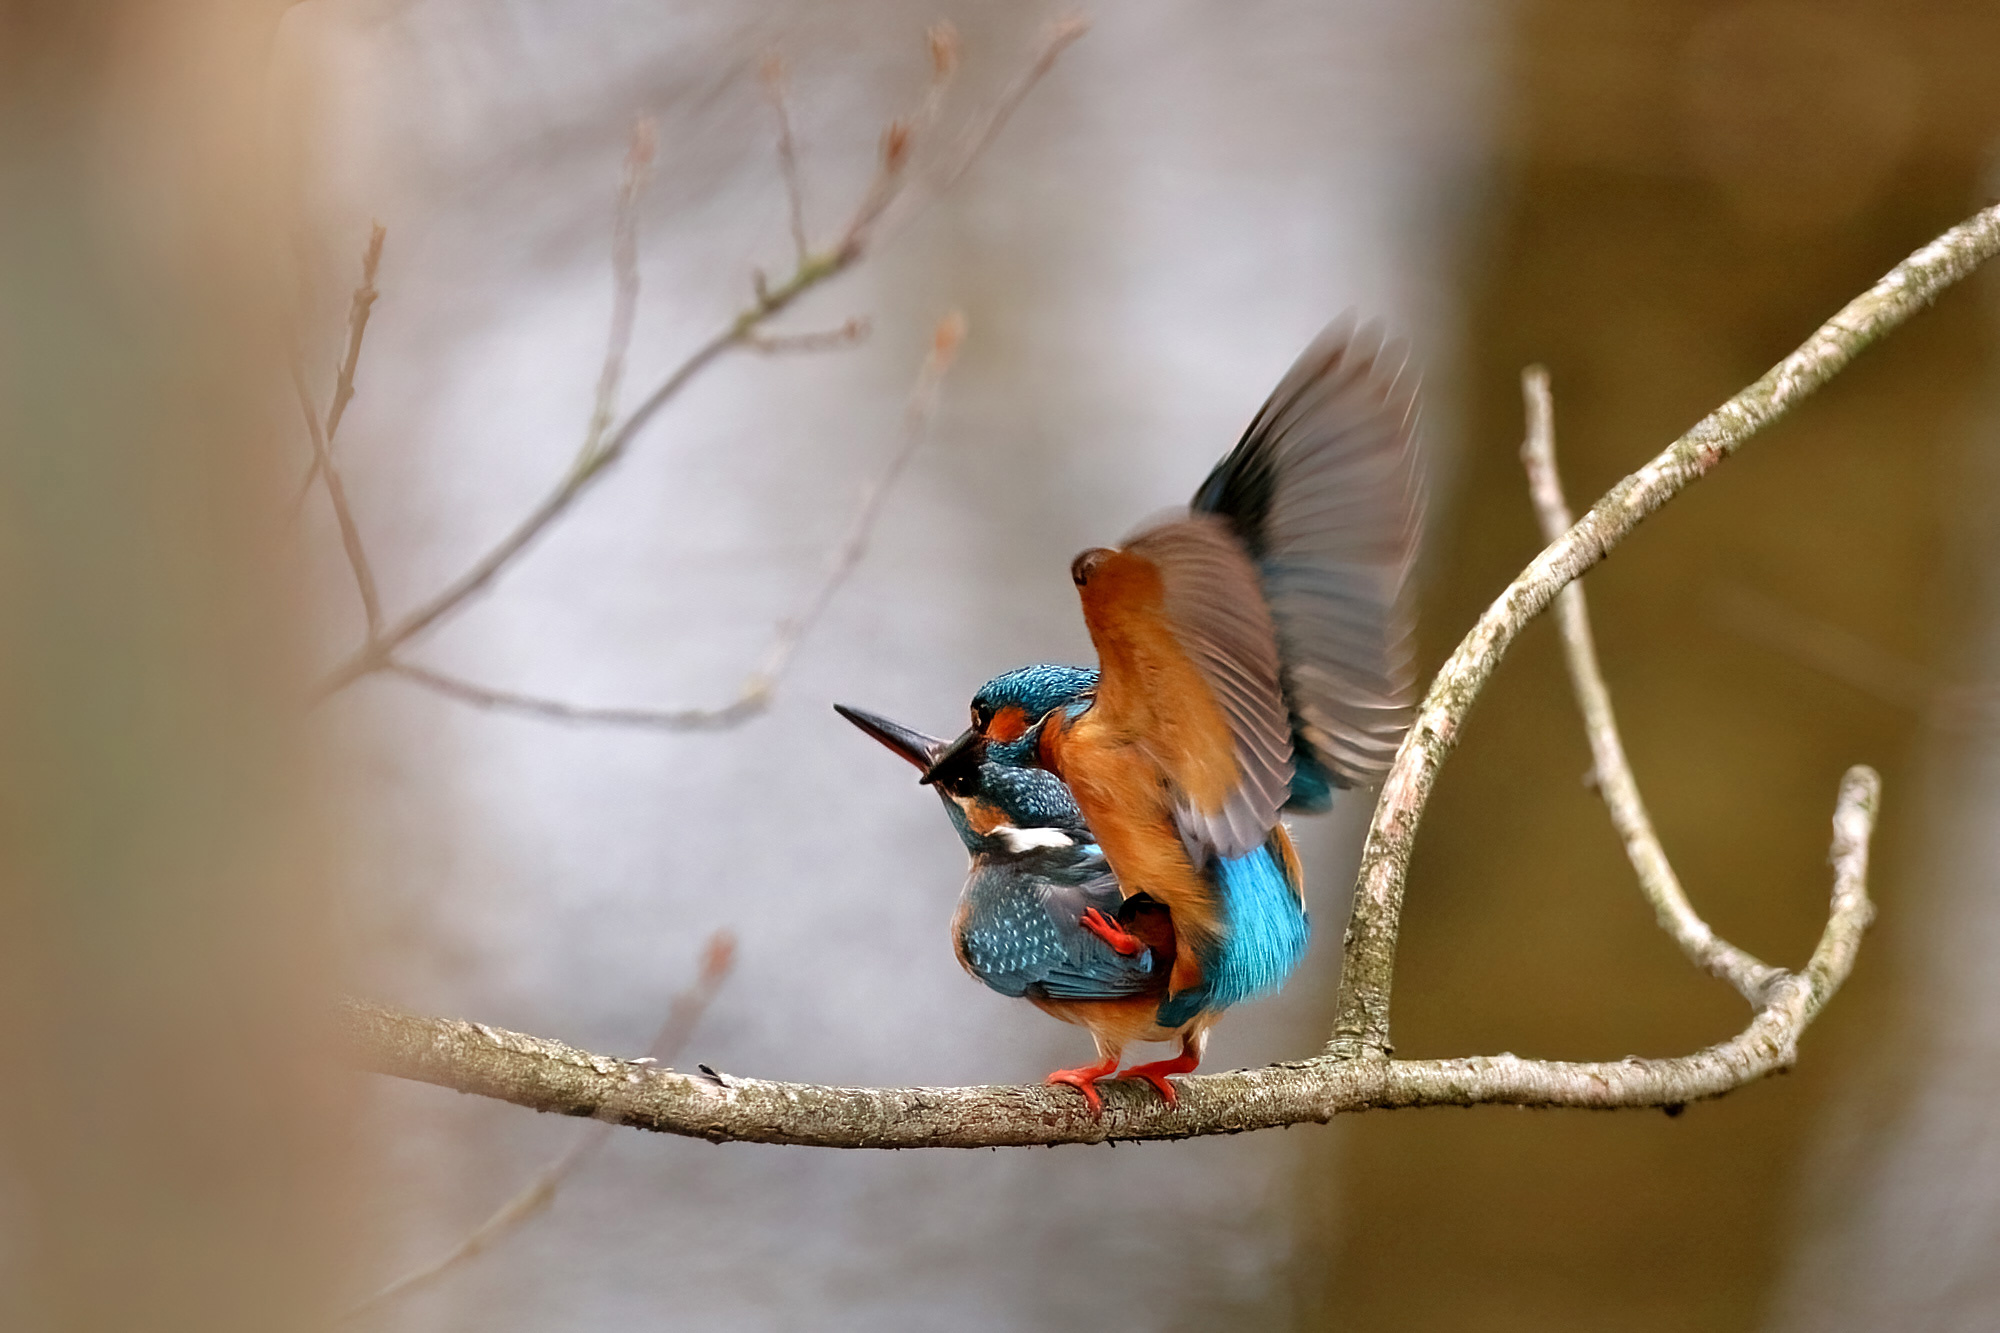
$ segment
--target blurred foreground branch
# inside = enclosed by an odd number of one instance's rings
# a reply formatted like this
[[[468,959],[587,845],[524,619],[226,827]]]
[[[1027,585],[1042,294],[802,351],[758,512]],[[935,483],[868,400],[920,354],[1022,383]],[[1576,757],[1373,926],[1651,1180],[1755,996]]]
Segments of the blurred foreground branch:
[[[1986,210],[1925,246],[1835,315],[1792,354],[1619,484],[1547,547],[1487,610],[1438,674],[1382,788],[1364,854],[1350,919],[1335,1033],[1321,1056],[1259,1069],[1185,1077],[1176,1108],[1143,1086],[1107,1084],[1101,1120],[1074,1096],[1045,1086],[865,1089],[686,1075],[583,1052],[549,1040],[352,1001],[343,1011],[352,1048],[362,1067],[544,1110],[694,1137],[834,1147],[980,1147],[1196,1136],[1323,1120],[1350,1110],[1487,1103],[1576,1108],[1665,1107],[1723,1094],[1794,1063],[1802,1032],[1846,979],[1873,911],[1866,889],[1868,849],[1881,793],[1874,771],[1856,766],[1843,777],[1833,819],[1833,885],[1827,923],[1806,967],[1794,973],[1771,968],[1716,939],[1689,907],[1643,815],[1594,661],[1579,600],[1567,626],[1580,694],[1612,809],[1662,923],[1695,961],[1735,983],[1755,1007],[1747,1028],[1729,1040],[1683,1057],[1592,1062],[1532,1061],[1512,1055],[1406,1062],[1390,1059],[1388,1017],[1395,942],[1412,842],[1430,789],[1480,690],[1520,630],[1645,518],[1844,368],[1867,344],[1888,333],[2000,250],[2000,207]],[[1555,479],[1547,402],[1531,379],[1529,453],[1538,506],[1552,529],[1565,514]]]

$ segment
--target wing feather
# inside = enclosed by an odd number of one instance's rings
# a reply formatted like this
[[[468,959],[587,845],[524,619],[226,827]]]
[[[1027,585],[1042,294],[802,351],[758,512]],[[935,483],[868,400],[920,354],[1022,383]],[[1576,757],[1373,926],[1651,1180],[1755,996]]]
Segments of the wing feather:
[[[1213,855],[1236,858],[1260,845],[1275,824],[1293,779],[1290,726],[1280,684],[1277,639],[1252,560],[1223,520],[1196,515],[1147,528],[1098,562],[1081,587],[1086,619],[1099,652],[1101,671],[1096,707],[1111,726],[1141,745],[1172,792],[1176,824],[1197,866]]]
[[[1297,752],[1339,786],[1367,785],[1383,776],[1409,724],[1413,692],[1413,572],[1423,512],[1423,489],[1415,441],[1417,386],[1404,349],[1345,315],[1327,328],[1289,370],[1237,445],[1198,490],[1191,508],[1224,518],[1256,563],[1281,651],[1283,689]]]

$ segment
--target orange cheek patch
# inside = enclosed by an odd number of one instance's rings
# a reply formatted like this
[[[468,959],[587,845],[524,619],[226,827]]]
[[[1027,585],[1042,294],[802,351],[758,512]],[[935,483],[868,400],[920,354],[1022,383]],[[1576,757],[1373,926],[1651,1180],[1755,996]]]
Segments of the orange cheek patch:
[[[985,736],[990,741],[1005,744],[1017,741],[1025,735],[1028,727],[1028,719],[1024,709],[1018,706],[1010,705],[999,710],[990,720],[985,730]]]
[[[962,798],[959,802],[969,825],[975,833],[984,836],[991,834],[995,829],[1010,823],[1005,813],[995,806],[976,798]]]

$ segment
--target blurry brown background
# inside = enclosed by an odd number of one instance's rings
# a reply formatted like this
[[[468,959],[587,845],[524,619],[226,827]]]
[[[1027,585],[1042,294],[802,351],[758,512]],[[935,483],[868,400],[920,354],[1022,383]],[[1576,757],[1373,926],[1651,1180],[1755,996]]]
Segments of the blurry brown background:
[[[611,200],[633,115],[659,120],[660,158],[638,222],[644,281],[628,398],[712,329],[790,246],[758,64],[786,59],[812,230],[826,235],[866,181],[880,128],[923,84],[923,27],[943,13],[964,35],[959,117],[1004,84],[1055,7],[790,0],[306,0],[298,5],[0,6],[0,509],[0,740],[0,1052],[17,1083],[0,1125],[0,1324],[12,1329],[308,1326],[450,1247],[574,1140],[575,1124],[407,1083],[322,1077],[310,1019],[337,988],[621,1052],[641,1047],[714,928],[735,930],[742,960],[683,1062],[804,1081],[943,1084],[1032,1078],[1079,1055],[1081,1038],[963,978],[945,937],[964,858],[930,799],[829,711],[840,699],[943,732],[993,671],[1089,652],[1063,571],[1070,555],[1183,498],[1320,324],[1352,306],[1409,333],[1425,366],[1436,506],[1422,623],[1433,663],[1538,546],[1517,460],[1520,367],[1549,367],[1569,498],[1580,507],[1785,353],[1853,293],[1995,192],[2000,14],[1987,5],[1112,0],[982,163],[863,270],[804,304],[792,329],[874,319],[859,350],[717,365],[529,559],[412,655],[492,684],[592,703],[682,705],[726,700],[833,549],[897,433],[903,396],[938,315],[963,308],[972,329],[930,441],[891,496],[872,546],[763,717],[735,732],[674,737],[480,713],[395,680],[367,680],[295,725],[300,663],[342,656],[361,624],[329,515],[273,523],[306,455],[273,354],[290,294],[321,392],[371,219],[388,226],[378,304],[339,453],[392,616],[485,550],[567,465],[587,416],[603,338]],[[1638,778],[1695,906],[1726,936],[1778,964],[1801,962],[1824,919],[1828,815],[1847,764],[1883,771],[1875,933],[1790,1074],[1679,1115],[1432,1111],[1185,1144],[1038,1153],[821,1154],[621,1135],[504,1246],[347,1325],[359,1329],[1718,1329],[1992,1329],[2000,1318],[2000,896],[1994,290],[1968,282],[1639,531],[1585,584]],[[1535,626],[1502,669],[1444,775],[1417,851],[1394,1004],[1400,1054],[1682,1054],[1737,1030],[1743,1006],[1682,961],[1644,909],[1598,801],[1550,626]],[[1318,938],[1286,994],[1230,1017],[1210,1054],[1218,1067],[1296,1056],[1324,1040],[1362,802],[1300,827]]]
[[[1952,863],[1935,809],[1966,747],[1991,748],[1993,712],[1905,702],[1927,682],[1988,679],[1994,471],[1991,296],[1958,291],[1628,541],[1588,582],[1600,645],[1635,767],[1675,866],[1711,925],[1761,956],[1795,966],[1810,948],[1824,912],[1829,801],[1845,765],[1864,760],[1882,770],[1888,795],[1875,861],[1881,917],[1854,981],[1809,1036],[1796,1073],[1678,1117],[1475,1112],[1361,1118],[1338,1144],[1339,1236],[1315,1286],[1324,1327],[1753,1329],[1804,1303],[1814,1327],[1988,1327],[1993,1288],[1966,1310],[1943,1272],[1911,1273],[1902,1306],[1877,1267],[1895,1268],[1893,1235],[1868,1238],[1869,1264],[1810,1274],[1817,1296],[1789,1290],[1791,1254],[1856,1200],[1815,1177],[1852,1166],[1826,1142],[1834,1111],[1893,1134],[1937,1057],[1923,1039],[1956,1019],[1916,974],[1944,964],[1931,915],[1951,878],[1975,885],[1990,921],[1993,862]],[[1499,184],[1468,286],[1462,484],[1439,544],[1426,625],[1438,654],[1539,544],[1510,444],[1519,435],[1518,369],[1533,360],[1551,368],[1568,493],[1581,505],[1788,351],[1812,326],[1913,248],[1989,198],[2000,97],[1986,66],[2000,29],[1991,6],[1525,3],[1515,11],[1505,60],[1514,103],[1500,144]],[[1590,765],[1548,623],[1527,634],[1487,695],[1438,789],[1410,885],[1395,1006],[1398,1053],[1425,1057],[1498,1049],[1578,1059],[1689,1051],[1741,1026],[1736,997],[1683,964],[1637,896],[1601,805],[1581,780]],[[1970,1255],[1972,1219],[1918,1208],[1891,1225],[1911,1253],[1943,1240]],[[1854,684],[1879,668],[1870,647],[1912,664],[1899,696]],[[1979,1158],[1910,1163],[1947,1192]],[[1953,1050],[1994,1091],[1994,1049]],[[1975,1192],[2000,1190],[1989,1147]],[[1990,1122],[1992,1102],[1973,1100],[1961,1112]]]

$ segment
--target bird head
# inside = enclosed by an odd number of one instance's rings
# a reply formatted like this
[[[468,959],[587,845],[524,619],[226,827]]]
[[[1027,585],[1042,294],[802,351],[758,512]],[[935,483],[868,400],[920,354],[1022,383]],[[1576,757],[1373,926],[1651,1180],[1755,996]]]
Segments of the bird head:
[[[1037,764],[1038,727],[1052,712],[1086,703],[1097,673],[1077,668],[1038,665],[1007,673],[984,686],[972,703],[972,727],[950,742],[857,709],[836,704],[839,714],[921,771],[920,782],[936,789],[968,849],[977,854],[1087,845],[1095,842],[1066,784]]]

